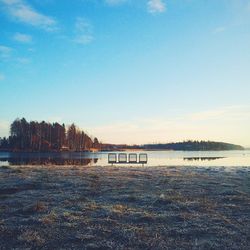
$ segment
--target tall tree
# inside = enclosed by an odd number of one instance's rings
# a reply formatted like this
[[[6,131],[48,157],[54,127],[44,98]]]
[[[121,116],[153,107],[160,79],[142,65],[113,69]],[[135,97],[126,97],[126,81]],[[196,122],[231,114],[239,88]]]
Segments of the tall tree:
[[[88,135],[82,131],[73,123],[66,129],[64,124],[60,124],[56,122],[52,124],[44,121],[40,122],[35,121],[27,122],[25,118],[17,119],[11,124],[10,129],[10,135],[8,139],[4,138],[0,140],[0,147],[3,148],[8,146],[11,150],[18,151],[59,151],[68,147],[69,151],[74,151],[89,150],[94,146],[98,146],[98,141],[99,140],[95,139],[95,144]]]

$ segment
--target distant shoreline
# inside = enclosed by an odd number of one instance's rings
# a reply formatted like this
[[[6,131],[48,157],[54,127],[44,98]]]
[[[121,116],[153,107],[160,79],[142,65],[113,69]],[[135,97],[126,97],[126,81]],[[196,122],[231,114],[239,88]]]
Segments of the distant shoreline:
[[[177,150],[173,149],[121,149],[107,150],[103,150],[77,151],[24,151],[8,150],[0,149],[0,152],[11,153],[89,153],[108,152],[133,152],[152,151],[156,152],[159,151],[179,151],[194,152],[192,151],[200,152],[219,151],[239,151],[250,150],[250,148],[243,148],[241,149],[212,149],[208,150],[196,149],[198,150],[192,149],[188,150],[188,149]]]

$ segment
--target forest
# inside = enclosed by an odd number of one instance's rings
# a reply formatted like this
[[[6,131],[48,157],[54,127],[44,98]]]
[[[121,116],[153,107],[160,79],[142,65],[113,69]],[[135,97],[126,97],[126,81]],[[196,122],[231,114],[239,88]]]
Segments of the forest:
[[[78,128],[74,123],[66,127],[65,124],[53,123],[42,121],[43,122],[31,121],[29,122],[24,118],[20,119],[16,119],[10,126],[10,136],[7,138],[0,138],[0,150],[10,151],[41,152],[49,152],[53,151],[57,152],[62,151],[89,151],[95,149],[100,149],[100,144],[97,138],[92,139],[88,134]]]
[[[244,150],[243,146],[222,142],[208,141],[188,140],[187,141],[168,143],[159,143],[151,144],[137,145],[115,144],[102,144],[102,149],[104,149],[110,151],[136,150],[164,150],[195,151],[207,151],[228,150]]]
[[[242,146],[223,142],[205,141],[197,141],[187,140],[189,141],[171,143],[161,144],[147,144],[143,145],[143,149],[148,150],[173,150],[192,151],[209,151],[214,150],[212,151],[221,150],[241,150],[245,149]]]
[[[0,150],[3,151],[26,152],[50,152],[71,151],[73,152],[99,150],[106,151],[139,150],[175,150],[194,151],[227,150],[243,150],[243,146],[223,142],[205,141],[195,141],[191,140],[180,142],[137,145],[115,144],[101,144],[97,138],[92,138],[86,133],[78,128],[74,123],[68,126],[64,124],[55,123],[31,121],[29,122],[24,118],[20,119],[16,119],[10,126],[10,136],[7,138],[0,138]]]

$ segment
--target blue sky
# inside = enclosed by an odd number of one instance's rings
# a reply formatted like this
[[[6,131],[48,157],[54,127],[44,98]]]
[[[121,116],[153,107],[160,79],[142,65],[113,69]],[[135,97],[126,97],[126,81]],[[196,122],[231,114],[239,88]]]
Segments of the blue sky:
[[[250,146],[250,0],[90,0],[0,0],[0,136],[8,135],[8,128],[11,121],[18,117],[25,117],[29,120],[59,121],[67,124],[74,122],[92,135],[97,136],[103,142],[126,143],[140,143],[163,142],[191,139],[220,140]]]

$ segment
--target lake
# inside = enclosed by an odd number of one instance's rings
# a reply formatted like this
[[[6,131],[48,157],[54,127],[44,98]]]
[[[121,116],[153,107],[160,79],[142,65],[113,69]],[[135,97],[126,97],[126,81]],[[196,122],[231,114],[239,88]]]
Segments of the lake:
[[[148,153],[148,162],[147,166],[216,166],[235,167],[239,166],[250,167],[250,150],[237,150],[233,151],[139,151],[128,151],[127,153]],[[108,165],[108,152],[97,152],[93,153],[83,152],[71,152],[49,153],[20,153],[0,152],[0,165],[42,165],[46,164],[61,165],[74,165],[103,166]],[[111,152],[114,153],[122,153],[120,152]]]

